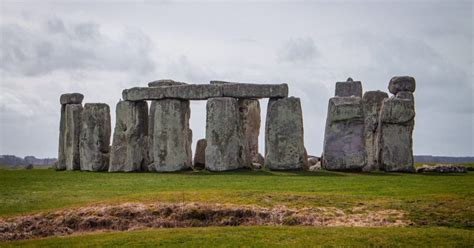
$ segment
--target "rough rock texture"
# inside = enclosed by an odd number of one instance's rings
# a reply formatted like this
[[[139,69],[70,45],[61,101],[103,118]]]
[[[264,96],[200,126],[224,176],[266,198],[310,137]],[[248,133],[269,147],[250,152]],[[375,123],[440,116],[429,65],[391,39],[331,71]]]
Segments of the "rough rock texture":
[[[369,91],[364,93],[362,101],[364,113],[365,131],[364,130],[365,142],[365,147],[367,155],[367,164],[362,170],[367,172],[376,170],[380,169],[377,163],[378,160],[376,156],[377,154],[376,147],[377,149],[376,142],[377,142],[376,135],[378,124],[379,115],[383,100],[388,98],[388,94],[384,92],[380,91]]]
[[[117,103],[116,110],[116,123],[114,131],[112,147],[111,148],[109,172],[116,172],[120,171],[124,172],[139,171],[147,170],[148,150],[148,139],[147,135],[148,129],[148,106],[146,101],[138,101],[134,102],[128,101],[121,101]]]
[[[395,94],[396,94],[401,91],[403,91],[414,92],[416,88],[416,83],[414,78],[409,76],[396,76],[391,79],[389,83],[388,90],[389,88],[390,93]]]
[[[108,105],[103,103],[86,103],[83,110],[80,138],[80,154],[81,170],[88,171],[107,171],[109,166],[111,126],[110,113],[110,109]]]
[[[153,142],[152,146],[154,159],[153,163],[149,167],[149,171],[168,172],[183,170],[192,166],[192,159],[190,137],[191,133],[189,128],[190,108],[189,101],[173,99],[165,99],[156,101],[154,116]]]
[[[234,98],[222,97],[224,98],[212,98],[208,100],[207,105],[206,135],[207,145],[205,152],[205,168],[211,171],[225,171],[250,166],[249,158],[245,147],[245,143],[239,111],[238,100]]]
[[[377,134],[377,157],[379,160],[380,168],[381,170],[398,172],[413,172],[414,170],[413,162],[412,139],[412,134],[414,126],[415,111],[414,106],[414,102],[411,100],[392,97],[383,101],[379,119],[379,130]]]
[[[414,96],[412,92],[405,91],[402,91],[398,92],[395,96],[396,98],[405,99],[409,100],[414,101]]]
[[[80,135],[81,124],[82,112],[83,109],[82,104],[67,104],[65,110],[65,133],[64,140],[65,164],[67,170],[80,170],[80,155],[79,151]]]
[[[288,84],[248,84],[221,83],[217,84],[180,85],[178,85],[155,87],[137,87],[129,89],[125,89],[122,93],[123,99],[132,101],[147,100],[172,99],[195,100],[205,100],[209,98],[218,97],[254,98],[286,97],[288,94]]]
[[[197,141],[196,146],[193,165],[194,169],[204,169],[205,167],[205,152],[207,144],[207,143],[206,139],[201,139]]]
[[[65,170],[66,168],[66,163],[65,146],[64,142],[65,132],[65,117],[66,119],[65,113],[66,105],[61,105],[60,122],[59,135],[58,156],[58,161],[56,165],[54,167],[55,170]]]
[[[243,135],[244,133],[245,146],[251,162],[259,163],[258,160],[258,140],[260,128],[261,121],[260,108],[259,100],[255,99],[239,99],[239,110],[242,123]]]
[[[418,173],[430,172],[445,173],[467,173],[467,169],[466,167],[461,165],[445,164],[428,165],[424,164],[423,166],[416,169],[417,174]]]
[[[162,80],[158,80],[150,82],[148,84],[149,87],[160,87],[164,86],[181,85],[186,85],[186,83],[182,82],[175,81],[170,79],[160,79]]]
[[[265,131],[265,166],[272,170],[286,170],[301,169],[307,164],[307,158],[305,153],[303,124],[302,111],[299,98],[291,97],[286,98],[270,99],[268,104]]]
[[[83,99],[84,97],[82,94],[78,93],[68,93],[66,94],[62,94],[60,97],[60,103],[61,105],[68,104],[82,104]]]
[[[325,130],[323,158],[322,164],[326,170],[345,171],[360,171],[367,164],[367,157],[365,149],[364,128],[364,117],[362,105],[362,101],[360,97],[334,97],[329,100],[329,104]]]
[[[336,82],[335,95],[335,96],[342,97],[348,97],[353,96],[358,97],[362,97],[362,85],[360,81],[354,81],[350,78],[348,78],[346,82]]]

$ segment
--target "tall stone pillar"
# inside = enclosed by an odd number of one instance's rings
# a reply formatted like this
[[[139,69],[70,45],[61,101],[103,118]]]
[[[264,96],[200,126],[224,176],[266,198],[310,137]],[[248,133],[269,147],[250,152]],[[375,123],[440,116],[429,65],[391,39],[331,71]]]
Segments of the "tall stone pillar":
[[[82,121],[80,139],[80,154],[81,170],[88,171],[107,171],[109,165],[111,128],[110,109],[108,105],[103,103],[85,103],[82,115]]]
[[[275,98],[270,99],[268,104],[265,131],[265,166],[272,170],[289,170],[300,169],[306,166],[307,160],[305,153],[303,121],[300,99],[293,97]]]
[[[378,159],[376,157],[377,153],[376,148],[377,147],[376,142],[376,135],[378,127],[379,114],[381,109],[382,103],[384,99],[388,98],[388,94],[384,92],[380,91],[369,91],[364,93],[362,101],[364,113],[364,118],[365,128],[364,132],[365,140],[365,145],[367,156],[367,163],[362,170],[366,172],[377,170],[380,168],[377,163]]]
[[[247,152],[248,150],[245,146],[245,144],[238,102],[237,98],[221,97],[216,98],[210,98],[207,103],[206,134],[207,145],[205,149],[205,168],[211,171],[223,171],[232,170],[244,167],[249,166],[249,158]]]
[[[380,167],[382,170],[394,172],[414,172],[414,166],[412,144],[413,144],[412,137],[414,126],[415,110],[413,93],[416,86],[414,77],[403,76],[405,77],[395,77],[390,80],[389,87],[389,91],[396,95],[384,100],[381,109],[379,120],[379,129],[377,138],[378,152],[377,158],[379,159]]]
[[[146,171],[148,164],[148,139],[147,135],[148,131],[148,105],[146,101],[138,101],[134,102],[128,101],[121,101],[117,103],[116,112],[116,123],[114,131],[113,140],[110,159],[109,172],[114,172],[121,171],[125,172],[140,171]]]
[[[63,170],[67,169],[70,170],[79,169],[79,137],[81,121],[82,101],[84,97],[82,94],[78,93],[62,94],[60,98],[61,109],[58,156],[58,162],[56,170]]]
[[[154,162],[149,166],[149,170],[160,172],[169,172],[183,170],[191,167],[192,163],[191,142],[191,132],[189,128],[190,109],[189,100],[167,99],[155,101],[153,140],[153,144],[151,148],[153,150]]]
[[[260,163],[259,159],[258,148],[258,141],[260,129],[261,121],[261,116],[259,100],[257,99],[239,99],[238,103],[239,107],[239,111],[241,119],[245,145],[247,149],[247,153],[252,163]]]

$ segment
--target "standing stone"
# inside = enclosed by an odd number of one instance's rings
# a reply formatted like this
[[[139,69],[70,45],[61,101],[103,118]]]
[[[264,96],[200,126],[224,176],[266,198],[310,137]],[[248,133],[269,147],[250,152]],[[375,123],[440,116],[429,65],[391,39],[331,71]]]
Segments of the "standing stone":
[[[66,94],[62,94],[60,97],[61,110],[60,117],[59,143],[58,150],[58,162],[54,169],[59,170],[63,170],[67,169],[66,162],[67,164],[67,160],[72,161],[74,159],[67,157],[66,152],[66,128],[67,130],[66,121],[66,106],[69,104],[81,104],[84,97],[81,93],[68,93]],[[73,152],[69,154],[74,154]]]
[[[154,114],[153,146],[150,148],[153,149],[154,161],[148,169],[152,171],[163,172],[169,172],[183,170],[191,167],[192,162],[191,145],[189,136],[191,133],[189,127],[190,110],[189,101],[173,99],[164,99],[162,100],[158,100],[157,99]]]
[[[396,76],[391,79],[389,83],[388,90],[389,88],[390,93],[395,94],[402,91],[413,92],[415,91],[416,87],[416,83],[414,78],[409,76]]]
[[[244,167],[249,167],[250,165],[244,139],[240,115],[238,105],[238,100],[234,98],[224,97],[217,98],[208,99],[207,106],[206,136],[207,144],[205,151],[205,168],[211,171],[223,171],[232,170]]]
[[[325,130],[323,158],[322,163],[325,169],[339,171],[360,171],[367,164],[367,157],[365,149],[364,126],[364,117],[362,105],[362,101],[360,97],[334,97],[329,100],[329,104]]]
[[[245,146],[248,150],[247,149],[247,153],[252,163],[257,163],[259,159],[258,158],[258,140],[260,128],[261,121],[259,100],[255,99],[239,99],[239,110],[242,123],[243,135],[244,133]]]
[[[358,97],[362,97],[362,85],[360,81],[353,81],[352,78],[348,78],[346,82],[336,82],[335,95],[335,96],[342,97],[349,97],[353,96]]]
[[[306,158],[304,142],[304,136],[302,112],[301,106],[299,98],[291,97],[286,98],[271,98],[268,104],[265,131],[265,166],[272,170],[287,170],[302,169],[306,163]]]
[[[377,133],[379,114],[381,109],[382,103],[384,99],[388,98],[388,94],[384,92],[380,91],[369,91],[364,93],[362,101],[364,113],[364,118],[365,128],[364,132],[365,140],[365,145],[367,156],[367,164],[362,170],[367,172],[372,171],[379,169],[379,167],[377,163],[378,159],[376,157],[376,131]]]
[[[65,161],[67,170],[80,170],[80,154],[79,149],[81,124],[82,112],[83,109],[82,104],[67,104],[65,110],[65,135],[64,139],[65,151]]]
[[[109,172],[114,172],[121,171],[125,172],[138,171],[143,171],[147,170],[148,150],[148,139],[147,135],[148,129],[148,106],[146,101],[128,102],[130,101],[120,101],[116,107],[116,123],[114,133],[110,159]]]
[[[193,162],[194,168],[195,169],[204,169],[205,167],[205,151],[207,146],[207,142],[206,139],[201,139],[197,141],[194,158],[194,164]]]
[[[392,97],[383,101],[379,119],[379,129],[377,137],[378,153],[377,157],[379,160],[381,170],[393,172],[414,172],[412,144],[412,136],[414,125],[415,112],[413,100],[394,97]]]
[[[83,110],[80,139],[80,154],[81,170],[86,171],[107,171],[109,164],[110,141],[111,131],[110,109],[108,105],[103,103],[86,103]]]

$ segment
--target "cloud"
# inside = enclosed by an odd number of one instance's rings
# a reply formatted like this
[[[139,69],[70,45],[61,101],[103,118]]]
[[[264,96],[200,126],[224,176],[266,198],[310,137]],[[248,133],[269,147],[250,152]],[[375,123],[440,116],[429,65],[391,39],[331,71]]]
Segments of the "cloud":
[[[293,38],[287,41],[280,49],[277,53],[278,60],[282,62],[308,62],[314,60],[318,54],[318,51],[314,42],[311,37],[301,37],[299,38]]]

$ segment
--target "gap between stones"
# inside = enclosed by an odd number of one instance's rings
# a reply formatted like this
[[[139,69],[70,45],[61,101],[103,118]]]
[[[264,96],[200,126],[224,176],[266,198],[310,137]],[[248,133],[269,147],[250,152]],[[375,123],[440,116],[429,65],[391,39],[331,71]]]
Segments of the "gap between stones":
[[[271,208],[222,204],[184,203],[177,204],[165,203],[124,203],[113,205],[97,205],[14,217],[0,218],[0,241],[7,241],[20,240],[53,236],[62,236],[86,232],[109,231],[126,231],[150,228],[206,227],[211,226],[276,226],[283,225],[290,226],[297,225],[321,227],[325,226],[368,227],[381,227],[404,226],[410,225],[411,221],[407,220],[403,211],[390,209],[375,211],[366,211],[358,206],[348,213],[340,209],[332,207],[316,207],[296,209],[291,209],[284,206],[278,206]]]

